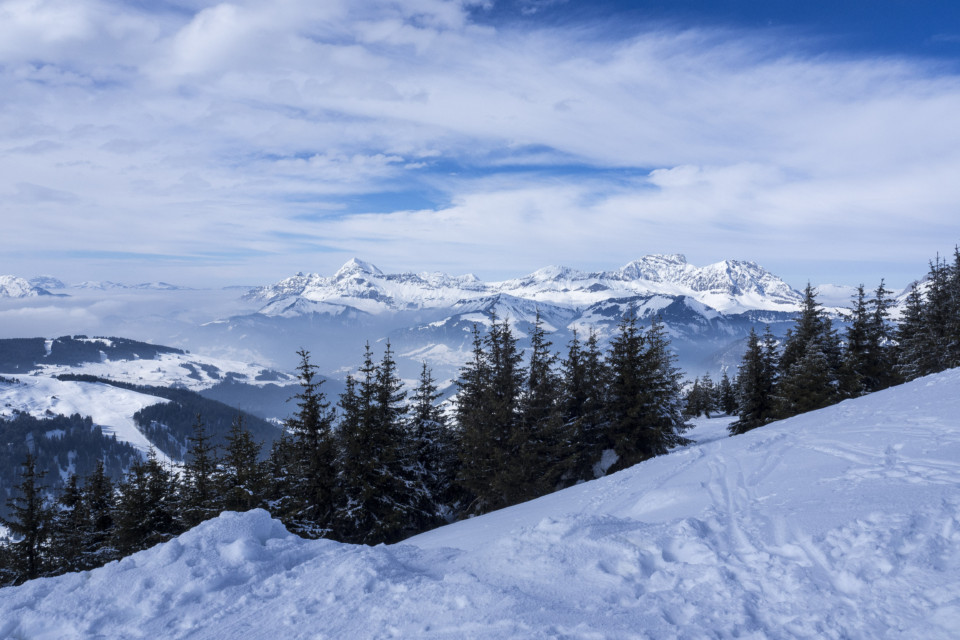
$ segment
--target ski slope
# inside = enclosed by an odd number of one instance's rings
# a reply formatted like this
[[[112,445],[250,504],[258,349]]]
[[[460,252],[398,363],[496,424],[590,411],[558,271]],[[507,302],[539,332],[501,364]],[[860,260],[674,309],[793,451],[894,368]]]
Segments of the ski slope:
[[[95,425],[100,425],[104,434],[116,436],[118,440],[126,442],[145,453],[152,449],[161,461],[172,463],[171,459],[155,448],[136,426],[133,415],[145,407],[168,402],[168,400],[101,383],[63,381],[41,375],[17,376],[18,384],[0,384],[0,417],[10,417],[16,409],[36,417],[59,414],[90,416]]]
[[[729,438],[720,437],[724,421],[703,422],[694,433],[702,442],[613,475],[521,505],[428,532],[397,545],[368,547],[296,539],[263,511],[224,514],[167,543],[91,572],[35,581],[0,591],[0,638],[60,639],[102,637],[145,638],[564,638],[573,639],[642,638],[915,638],[929,640],[957,638],[960,628],[960,369]]]

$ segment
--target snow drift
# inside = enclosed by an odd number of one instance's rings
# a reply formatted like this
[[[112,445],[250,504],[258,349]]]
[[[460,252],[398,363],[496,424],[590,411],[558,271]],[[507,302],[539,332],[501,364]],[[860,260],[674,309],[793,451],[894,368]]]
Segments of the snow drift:
[[[0,591],[0,637],[31,638],[460,638],[956,638],[960,616],[960,369],[768,426],[736,438],[716,438],[725,422],[716,420],[700,428],[701,443],[608,477],[501,511],[432,531],[394,546],[365,547],[295,538],[264,511],[224,514],[167,543],[90,572],[39,580]]]

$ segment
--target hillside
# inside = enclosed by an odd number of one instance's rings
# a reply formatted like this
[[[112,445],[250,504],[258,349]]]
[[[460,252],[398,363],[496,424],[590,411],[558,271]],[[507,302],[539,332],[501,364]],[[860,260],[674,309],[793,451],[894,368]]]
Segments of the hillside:
[[[724,420],[702,423],[694,434],[701,442],[610,476],[517,506],[425,533],[397,545],[366,547],[295,538],[263,511],[223,514],[172,541],[85,574],[67,575],[0,590],[0,636],[32,638],[140,637],[241,638],[306,637],[531,638],[954,638],[960,617],[960,370],[952,370],[869,396],[783,421],[735,438],[723,437]]]

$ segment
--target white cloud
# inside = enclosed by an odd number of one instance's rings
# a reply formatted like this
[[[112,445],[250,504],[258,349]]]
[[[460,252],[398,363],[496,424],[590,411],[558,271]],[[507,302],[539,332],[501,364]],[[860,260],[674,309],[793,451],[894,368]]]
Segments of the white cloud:
[[[198,258],[214,250],[234,261],[247,254],[251,281],[262,273],[315,268],[301,252],[319,244],[336,251],[311,259],[333,265],[345,252],[419,269],[458,263],[458,270],[606,260],[611,253],[623,260],[648,251],[677,251],[709,258],[802,259],[815,244],[818,255],[865,255],[877,248],[922,262],[953,231],[960,169],[960,79],[920,60],[807,57],[753,33],[713,31],[639,31],[631,38],[608,40],[599,28],[496,29],[471,23],[465,3],[430,0],[411,2],[248,2],[183,4],[184,11],[83,0],[68,2],[14,0],[0,7],[0,193],[17,196],[0,201],[5,227],[20,239],[18,256],[0,259],[0,271],[56,271],[48,256],[76,249]],[[422,191],[453,204],[439,211],[412,211],[400,200],[391,214],[347,215],[344,202],[368,193]],[[20,269],[29,252],[42,256]],[[516,174],[516,165],[544,169]]]

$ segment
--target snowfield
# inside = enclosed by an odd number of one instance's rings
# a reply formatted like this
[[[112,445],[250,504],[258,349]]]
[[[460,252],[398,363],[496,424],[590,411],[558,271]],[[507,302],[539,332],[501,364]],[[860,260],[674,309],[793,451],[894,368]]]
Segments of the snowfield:
[[[145,453],[152,449],[161,461],[172,462],[166,455],[155,449],[151,443],[136,426],[133,415],[145,407],[169,402],[164,399],[100,383],[63,381],[38,375],[21,375],[16,378],[19,383],[0,385],[0,417],[10,418],[16,409],[38,418],[57,414],[90,416],[95,424],[101,426],[104,435],[115,435],[118,440],[126,442]]]
[[[726,420],[702,422],[695,432],[699,443],[608,477],[524,504],[425,533],[398,545],[367,547],[297,539],[263,511],[223,514],[172,541],[94,571],[40,580],[0,591],[0,637],[25,638],[514,638],[852,638],[957,639],[960,621],[960,369],[729,438],[719,437]]]

